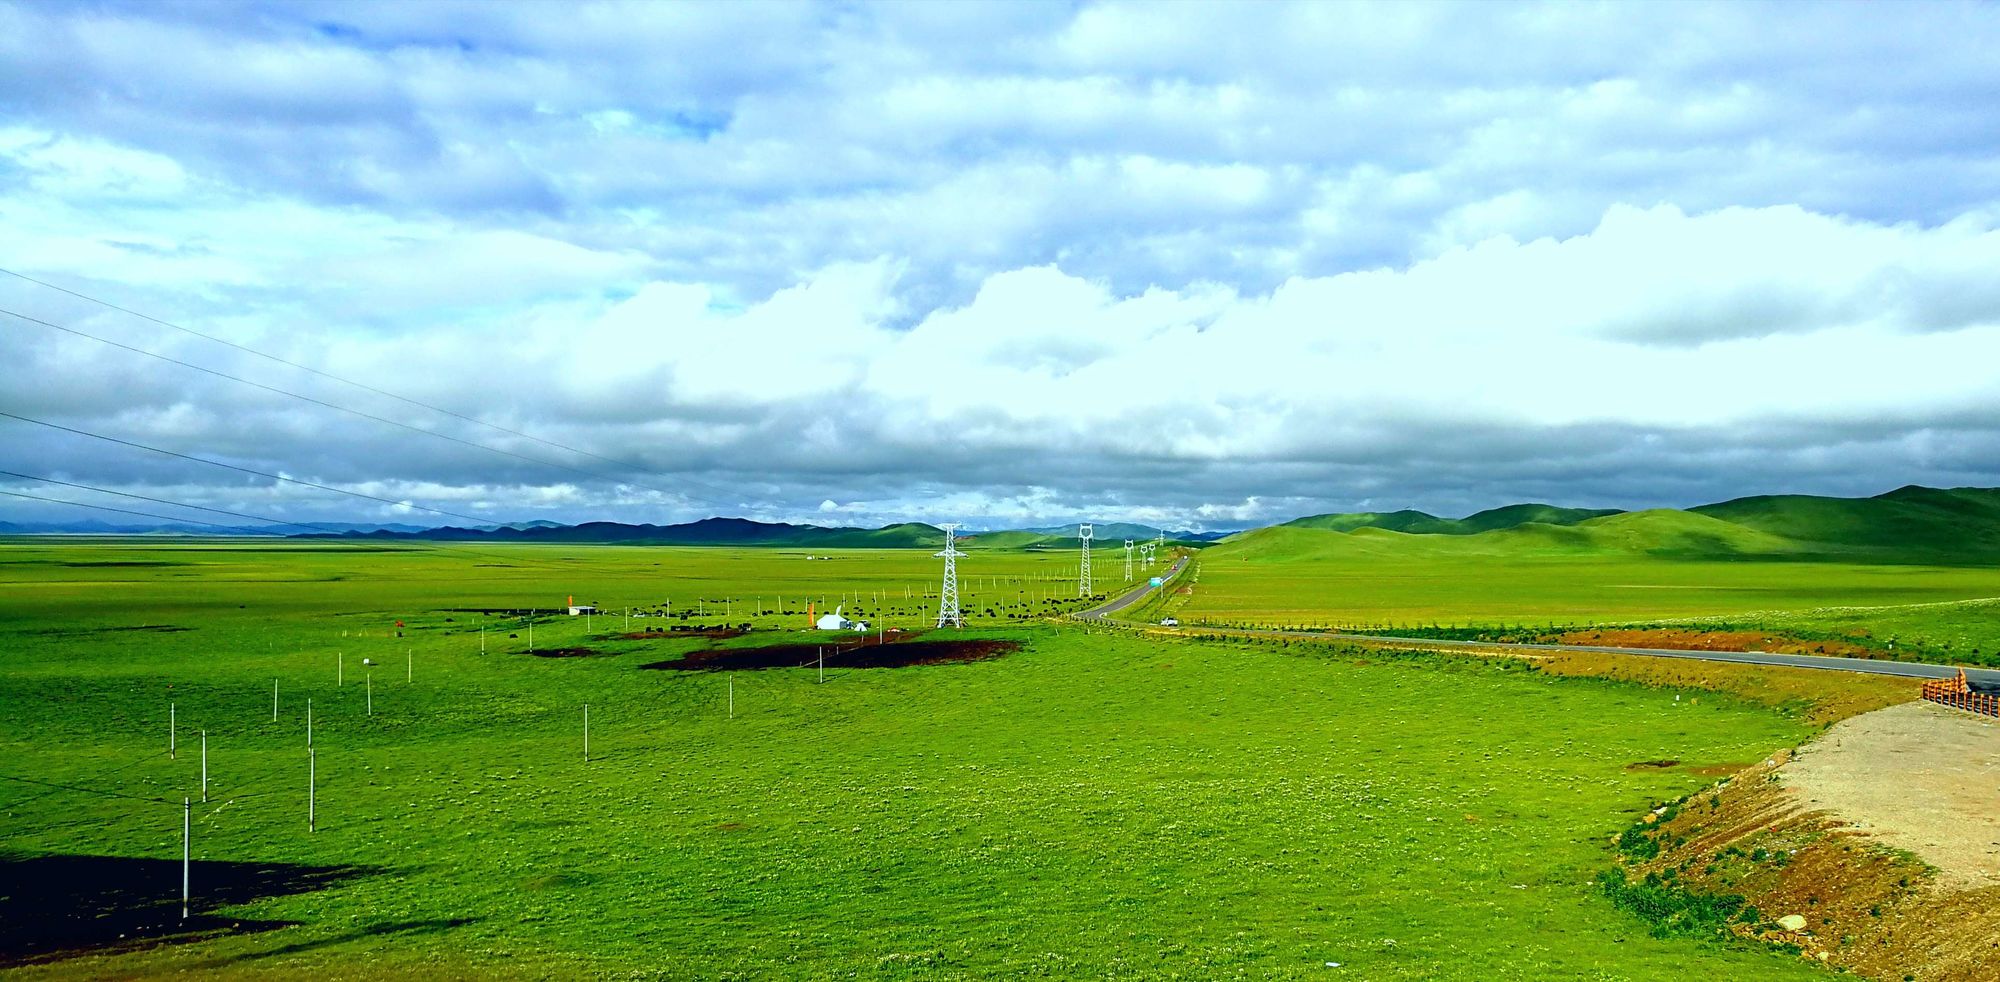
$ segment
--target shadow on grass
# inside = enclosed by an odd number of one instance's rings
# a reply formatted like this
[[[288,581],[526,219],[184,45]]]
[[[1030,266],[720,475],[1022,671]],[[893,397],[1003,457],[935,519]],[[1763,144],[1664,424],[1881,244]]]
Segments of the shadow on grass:
[[[341,933],[258,951],[209,960],[190,967],[200,970],[223,968],[230,965],[298,954],[318,949],[395,935],[416,935],[437,934],[474,923],[477,918],[458,918],[379,922]]]
[[[182,866],[179,860],[77,855],[24,856],[0,853],[0,967],[48,962],[79,955],[209,939],[226,935],[255,933],[290,926],[294,922],[249,920],[212,913],[216,908],[320,890],[346,879],[375,872],[369,868],[346,866],[331,867],[249,862],[199,861],[188,871],[192,895],[188,917],[181,917]]]

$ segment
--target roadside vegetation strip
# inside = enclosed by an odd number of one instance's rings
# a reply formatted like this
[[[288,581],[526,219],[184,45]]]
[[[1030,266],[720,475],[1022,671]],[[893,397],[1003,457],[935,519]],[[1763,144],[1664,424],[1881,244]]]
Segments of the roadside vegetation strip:
[[[1353,647],[1285,658],[1273,643],[1189,643],[1043,622],[949,634],[1018,642],[1015,655],[974,663],[852,672],[823,687],[811,668],[717,673],[635,671],[644,662],[812,637],[774,619],[737,638],[628,637],[622,618],[546,616],[536,622],[536,648],[592,648],[591,658],[525,658],[526,638],[479,641],[478,617],[456,608],[528,608],[537,596],[746,595],[761,577],[835,587],[858,566],[724,550],[582,549],[585,582],[550,584],[543,572],[483,569],[416,552],[350,556],[225,550],[187,566],[11,568],[9,558],[189,559],[184,548],[48,546],[0,555],[8,605],[0,636],[0,747],[27,777],[171,799],[173,806],[0,787],[0,810],[17,856],[177,858],[178,798],[199,786],[199,761],[165,754],[168,703],[182,727],[208,730],[215,791],[280,789],[195,816],[195,860],[374,870],[307,893],[228,897],[194,891],[202,924],[293,924],[281,931],[172,934],[172,945],[61,950],[53,973],[114,978],[203,966],[220,974],[597,976],[657,970],[664,960],[720,977],[947,974],[1320,977],[1337,960],[1359,977],[1811,977],[1789,960],[1654,937],[1599,897],[1590,877],[1609,860],[1606,839],[1646,805],[1702,786],[1701,768],[1754,757],[1811,732],[1801,721],[1739,700],[1534,676],[1510,661],[1396,657]],[[305,831],[304,700],[314,700],[319,828]],[[355,677],[362,656],[399,668],[410,651],[415,675],[375,670],[372,718]],[[868,564],[888,584],[929,559],[890,555]],[[272,680],[281,680],[280,720],[271,722]],[[335,653],[348,657],[346,685],[335,682]]]
[[[1694,700],[1703,691],[1720,693],[1777,710],[1815,727],[1919,698],[1915,680],[1886,676],[1689,659],[1659,658],[1643,655],[1569,649],[1531,649],[1503,646],[1463,648],[1418,641],[1407,642],[1343,639],[1315,633],[1232,632],[1209,628],[1137,627],[1147,636],[1187,638],[1215,643],[1257,644],[1331,653],[1367,652],[1377,658],[1438,659],[1515,663],[1550,676],[1603,678],[1686,692]]]

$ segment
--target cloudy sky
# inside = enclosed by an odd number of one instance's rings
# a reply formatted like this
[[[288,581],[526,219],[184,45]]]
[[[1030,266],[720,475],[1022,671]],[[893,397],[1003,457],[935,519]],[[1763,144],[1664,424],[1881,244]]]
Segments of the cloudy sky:
[[[669,521],[719,514],[838,523],[960,519],[991,526],[1084,517],[1227,528],[1321,511],[1416,507],[1450,515],[1519,500],[1620,507],[1682,505],[1763,492],[1874,494],[1906,483],[2000,485],[2000,9],[1992,4],[1125,5],[1121,3],[615,5],[0,3],[0,267],[146,316],[0,274],[0,411],[373,496],[346,497],[0,417],[0,460],[13,472],[285,519],[464,523],[456,518]],[[7,477],[0,489],[156,511],[166,507]],[[0,498],[0,520],[120,518]],[[107,340],[247,380],[264,389],[103,343]]]

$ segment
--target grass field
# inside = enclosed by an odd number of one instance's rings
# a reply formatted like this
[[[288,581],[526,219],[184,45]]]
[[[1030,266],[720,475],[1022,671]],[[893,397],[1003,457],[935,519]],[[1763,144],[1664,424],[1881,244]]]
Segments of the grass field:
[[[1253,625],[1338,626],[1445,625],[1491,626],[1604,625],[1715,620],[1773,630],[1840,635],[1862,632],[1879,644],[1898,638],[1903,653],[1982,660],[2000,649],[2000,608],[1989,601],[2000,597],[2000,569],[1990,566],[1930,566],[1757,557],[1687,558],[1595,549],[1574,552],[1524,547],[1522,539],[1435,535],[1413,536],[1370,530],[1353,535],[1310,529],[1279,528],[1256,533],[1258,539],[1203,551],[1199,582],[1179,613],[1190,622]]]
[[[33,544],[0,547],[0,775],[0,796],[10,908],[0,922],[9,957],[28,950],[27,871],[110,870],[100,879],[43,877],[56,897],[130,877],[121,903],[172,901],[179,854],[180,798],[200,791],[196,731],[208,731],[212,800],[194,807],[195,895],[205,935],[176,944],[71,957],[19,969],[30,978],[202,970],[223,974],[638,973],[671,977],[1226,976],[1355,978],[1788,977],[1813,974],[1791,959],[1694,940],[1654,938],[1591,883],[1612,856],[1608,841],[1646,807],[1709,782],[1690,768],[1754,760],[1810,731],[1800,720],[1713,694],[1678,701],[1667,691],[1592,679],[1559,679],[1498,664],[1144,639],[1034,623],[968,631],[1025,644],[1003,660],[886,670],[674,672],[637,667],[708,644],[749,645],[816,637],[771,629],[732,639],[619,639],[622,626],[548,617],[537,626],[537,647],[593,648],[593,657],[531,658],[521,638],[478,642],[477,618],[447,609],[526,606],[572,592],[612,607],[685,597],[896,589],[936,566],[924,553],[855,554],[825,561],[713,550],[511,547],[506,568],[439,553]],[[229,861],[283,873],[284,889],[244,889],[227,908],[206,906]],[[320,831],[306,832],[304,701],[314,705]],[[1032,578],[1056,557],[992,556],[994,574]],[[182,752],[166,757],[168,703],[177,704]],[[592,761],[583,760],[583,704],[590,704]],[[360,657],[374,658],[372,718]],[[1688,763],[1672,770],[1627,766],[1666,758]]]

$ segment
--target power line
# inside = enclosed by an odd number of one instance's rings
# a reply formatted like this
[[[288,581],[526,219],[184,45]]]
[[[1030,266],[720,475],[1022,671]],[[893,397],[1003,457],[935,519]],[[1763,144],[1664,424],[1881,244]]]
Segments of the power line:
[[[145,801],[166,804],[173,803],[165,799],[87,788],[78,786],[8,775],[0,775],[0,780],[7,780],[57,789],[109,797]]]
[[[31,423],[70,433],[194,462],[223,468],[263,478],[337,493],[375,502],[414,509],[480,524],[489,523],[491,519],[461,514],[405,501],[401,501],[299,479],[151,446],[0,410],[0,417]]]
[[[331,528],[287,521],[133,493],[4,470],[0,470],[0,475],[40,483],[60,486],[136,499],[160,504],[271,523],[276,525],[312,529],[316,531],[335,531]]]
[[[176,331],[221,345],[295,369],[421,408],[556,448],[600,459],[623,466],[631,466],[624,462],[499,425],[482,419],[414,399],[215,336],[12,270],[0,267],[1,273]]]
[[[345,530],[317,524],[294,522],[117,490],[4,470],[0,470],[1,475],[32,481],[163,504],[175,507],[270,523],[275,525],[311,529],[323,534],[345,536]],[[284,535],[280,533],[182,518],[172,518],[122,509],[112,509],[85,503],[0,491],[6,494],[87,508],[126,513],[258,534]],[[500,559],[553,569],[563,568],[517,557],[437,544],[427,540],[407,540],[412,551],[452,552],[485,559]]]
[[[540,437],[418,400],[277,356],[97,298],[1,267],[1,273],[174,330],[369,392],[499,432],[634,470],[645,471],[645,466]],[[528,456],[416,427],[245,379],[0,308],[1,313],[151,357],[372,420],[529,461],[620,482],[721,507],[734,507],[734,503],[653,487],[601,472]],[[731,492],[682,477],[680,481],[731,499]]]
[[[226,525],[194,519],[181,518],[140,511],[59,499],[22,492],[0,490],[0,494],[20,498],[156,519],[165,521],[194,524],[253,534],[268,535],[283,538],[283,533]]]
[[[2,314],[59,331],[275,394],[285,396],[356,417],[526,462],[560,469],[583,475],[603,478],[685,498],[690,496],[652,487],[604,473],[510,451],[416,426],[266,384],[54,323],[0,307]]]

